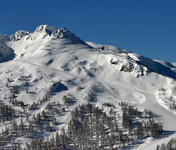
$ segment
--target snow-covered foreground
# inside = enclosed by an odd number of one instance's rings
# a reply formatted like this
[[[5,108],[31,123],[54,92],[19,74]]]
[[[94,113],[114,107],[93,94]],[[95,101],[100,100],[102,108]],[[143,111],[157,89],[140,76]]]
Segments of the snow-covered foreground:
[[[30,119],[43,111],[49,103],[55,102],[60,104],[58,109],[67,109],[56,117],[58,124],[54,126],[54,132],[45,132],[37,136],[50,137],[63,127],[66,127],[71,117],[70,113],[76,106],[87,103],[86,97],[93,87],[96,87],[95,93],[95,101],[91,103],[102,108],[102,103],[111,103],[118,107],[119,102],[126,102],[140,110],[147,109],[153,112],[157,122],[161,123],[168,134],[161,135],[155,139],[150,137],[142,140],[142,143],[134,145],[131,149],[151,150],[156,148],[157,144],[163,143],[169,141],[172,137],[176,137],[176,115],[174,110],[176,98],[176,71],[176,67],[171,64],[159,61],[155,61],[138,55],[116,47],[105,45],[97,44],[90,42],[85,42],[66,29],[59,29],[45,25],[38,27],[34,33],[29,33],[25,31],[20,31],[9,38],[1,35],[0,42],[1,45],[0,50],[1,57],[0,70],[0,100],[5,104],[10,104],[13,108],[19,112],[23,112],[23,109],[17,105],[13,106],[11,102],[13,93],[16,95],[12,98],[19,102],[23,101],[24,105],[33,107],[33,102],[41,104],[34,109],[27,109],[24,115],[14,118],[19,124],[22,118],[27,122],[24,116],[27,115]],[[63,101],[64,96],[74,97],[74,102],[67,107]],[[26,142],[32,140],[29,138],[21,137],[14,140],[24,145]],[[3,130],[12,123],[9,120],[4,123],[0,121],[0,128]],[[45,98],[48,100],[40,102]]]

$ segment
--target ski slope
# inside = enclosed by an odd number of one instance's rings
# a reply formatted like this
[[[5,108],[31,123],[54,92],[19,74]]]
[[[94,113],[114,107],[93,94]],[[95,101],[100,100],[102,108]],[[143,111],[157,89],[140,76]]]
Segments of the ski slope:
[[[148,109],[152,111],[156,117],[157,121],[162,124],[165,130],[168,131],[168,135],[164,135],[156,139],[146,138],[142,144],[137,144],[131,149],[147,150],[156,148],[156,145],[167,141],[176,136],[176,115],[174,110],[168,107],[176,100],[176,83],[175,79],[176,71],[176,67],[172,64],[157,60],[153,60],[114,46],[97,44],[90,42],[85,42],[70,31],[64,28],[60,29],[46,25],[41,25],[32,33],[25,31],[19,31],[10,37],[6,38],[1,35],[0,42],[0,55],[0,70],[0,100],[7,104],[9,103],[10,91],[6,85],[8,83],[10,87],[16,86],[20,89],[16,100],[22,101],[26,104],[31,104],[35,101],[42,99],[51,88],[54,83],[61,83],[68,89],[63,91],[58,91],[50,95],[50,102],[59,102],[63,108],[62,96],[70,93],[77,98],[75,104],[69,107],[66,113],[56,119],[61,123],[56,128],[56,132],[61,130],[62,127],[66,127],[70,119],[70,112],[77,106],[87,102],[84,98],[90,90],[92,86],[96,86],[98,92],[96,92],[96,100],[95,105],[100,106],[102,103],[107,102],[113,103],[116,107],[121,102],[126,102],[140,109]],[[37,110],[27,112],[31,116],[36,115],[44,109],[48,104],[48,102],[44,102]],[[17,139],[24,145],[26,141],[31,139],[20,138],[22,139]],[[50,137],[55,133],[44,133],[44,137]],[[0,124],[0,128],[3,129],[11,123],[6,124]],[[26,87],[29,87],[29,93],[25,93]],[[23,81],[19,79],[25,75],[25,80]],[[78,91],[78,86],[82,86],[82,90]],[[164,91],[159,90],[164,88]]]

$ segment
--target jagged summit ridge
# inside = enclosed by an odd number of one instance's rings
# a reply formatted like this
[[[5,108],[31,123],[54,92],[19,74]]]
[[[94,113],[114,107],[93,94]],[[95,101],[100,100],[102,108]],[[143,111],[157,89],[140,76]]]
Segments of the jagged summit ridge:
[[[36,60],[41,56],[47,56],[52,54],[53,56],[64,51],[68,51],[68,49],[63,49],[70,47],[69,50],[78,49],[88,48],[92,47],[90,46],[82,40],[69,30],[65,28],[57,28],[52,26],[46,25],[39,25],[34,32],[30,33],[28,31],[22,30],[17,31],[14,35],[12,35],[9,37],[5,35],[0,35],[0,44],[7,48],[5,49],[0,47],[1,58],[0,62],[10,61],[6,58],[8,57],[2,59],[5,55],[9,56],[9,52],[8,54],[7,51],[8,50],[13,53],[13,57],[10,57],[11,59],[26,58],[31,57],[31,55],[36,58]],[[47,52],[50,51],[50,53]],[[14,57],[15,54],[15,58]]]
[[[25,36],[31,34],[27,31],[23,30],[20,30],[18,31],[13,35],[10,36],[10,40],[18,41],[19,40]]]
[[[69,30],[65,28],[62,28],[58,29],[51,34],[57,38],[63,38],[76,39],[81,39],[79,38],[73,33]]]
[[[88,45],[73,33],[69,30],[65,28],[58,28],[48,25],[41,25],[36,28],[36,30],[32,33],[27,32],[29,31],[22,30],[18,31],[13,35],[12,35],[9,37],[5,35],[1,35],[0,37],[4,39],[6,39],[12,41],[19,41],[24,37],[26,37],[26,41],[27,40],[29,39],[34,40],[40,36],[41,37],[44,39],[46,37],[51,37],[53,39],[67,39],[71,41],[73,43],[79,43]]]
[[[57,28],[52,26],[46,25],[41,25],[39,26],[38,26],[34,32],[36,34],[45,33],[51,36],[57,38],[61,38],[59,39],[64,38],[77,39],[81,39],[79,38],[73,33],[69,30],[65,28]]]
[[[34,33],[38,33],[45,32],[51,35],[52,33],[58,29],[58,28],[52,26],[46,25],[42,25],[38,26],[34,32]]]
[[[82,40],[69,30],[65,28],[57,28],[52,26],[46,25],[41,25],[38,27],[37,28],[34,33],[44,33],[52,37],[53,38],[62,39],[64,38],[72,40],[75,42],[75,41],[80,42],[81,40],[81,43],[84,43]]]

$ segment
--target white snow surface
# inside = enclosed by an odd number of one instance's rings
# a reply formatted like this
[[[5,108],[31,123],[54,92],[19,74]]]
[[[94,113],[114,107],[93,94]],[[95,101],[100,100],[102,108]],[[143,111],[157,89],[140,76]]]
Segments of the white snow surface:
[[[50,98],[50,102],[55,101],[62,103],[62,97],[66,94],[70,93],[76,97],[76,105],[87,102],[84,99],[92,85],[97,86],[101,91],[101,93],[97,93],[97,106],[105,102],[109,102],[118,105],[119,102],[126,102],[141,109],[147,108],[155,113],[159,122],[163,124],[165,130],[174,132],[167,137],[162,137],[154,140],[148,137],[142,144],[138,144],[131,149],[151,150],[156,148],[156,145],[167,141],[176,136],[176,116],[175,111],[169,108],[169,104],[176,100],[176,70],[176,65],[161,61],[156,61],[127,51],[113,46],[97,44],[90,42],[85,42],[70,31],[64,28],[60,29],[46,25],[41,25],[32,33],[25,31],[19,31],[9,37],[0,34],[0,100],[2,100],[6,103],[8,103],[10,93],[6,85],[8,79],[11,79],[10,86],[14,85],[19,86],[22,84],[19,78],[25,75],[30,86],[27,94],[22,88],[16,100],[21,100],[27,104],[32,104],[32,102],[41,99],[49,89],[52,84],[56,82],[60,82],[66,86],[69,90],[58,92]],[[70,118],[69,113],[57,119],[62,120],[63,124],[58,127],[57,131],[59,131],[62,126],[66,126]],[[43,104],[39,110],[31,112],[31,116],[42,111],[46,104]],[[76,89],[80,84],[84,89],[78,92]],[[125,65],[130,71],[120,71]],[[0,123],[0,128],[4,128],[6,126]],[[68,110],[72,110],[76,106],[71,106]],[[23,143],[27,142],[23,139],[19,139]],[[47,132],[45,136],[51,136]],[[165,89],[164,94],[161,88]],[[103,50],[99,47],[104,47],[104,50]],[[114,61],[114,64],[109,63]]]

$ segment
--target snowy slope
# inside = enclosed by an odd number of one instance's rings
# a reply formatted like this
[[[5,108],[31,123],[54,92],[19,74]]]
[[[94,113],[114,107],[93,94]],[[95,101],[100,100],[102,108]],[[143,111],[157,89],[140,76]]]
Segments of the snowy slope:
[[[141,109],[147,108],[155,113],[159,122],[163,124],[165,130],[170,131],[176,131],[176,126],[175,111],[169,107],[176,99],[176,84],[175,79],[176,77],[175,66],[165,62],[157,61],[141,56],[113,46],[97,44],[90,42],[85,42],[70,31],[64,28],[60,29],[46,25],[41,25],[32,33],[25,31],[19,31],[10,37],[0,36],[0,100],[7,104],[9,103],[11,94],[10,88],[17,87],[18,91],[15,99],[29,105],[42,99],[50,92],[49,102],[60,102],[63,106],[62,97],[70,92],[76,99],[75,105],[70,106],[68,109],[68,113],[57,118],[58,122],[62,120],[63,124],[57,126],[55,131],[60,131],[61,127],[66,126],[70,118],[70,114],[69,113],[74,107],[87,102],[84,98],[90,90],[91,86],[96,86],[101,92],[96,92],[96,101],[95,105],[100,106],[101,103],[108,102],[112,103],[117,106],[119,102],[126,102]],[[156,145],[162,141],[169,140],[169,136],[165,138],[157,139],[153,141],[148,138],[142,145],[136,145],[133,149],[155,149]],[[45,108],[48,102],[44,102],[37,110],[27,111],[27,112],[31,118]],[[64,90],[61,89],[51,92],[55,85],[62,85]],[[26,140],[25,138],[17,139],[23,144],[25,144]],[[44,133],[44,136],[48,137],[55,133]],[[5,128],[5,124],[0,124],[1,129]],[[77,90],[79,86],[83,87],[81,91]],[[17,110],[22,111],[21,108],[16,107]],[[17,118],[18,123],[21,120]]]

